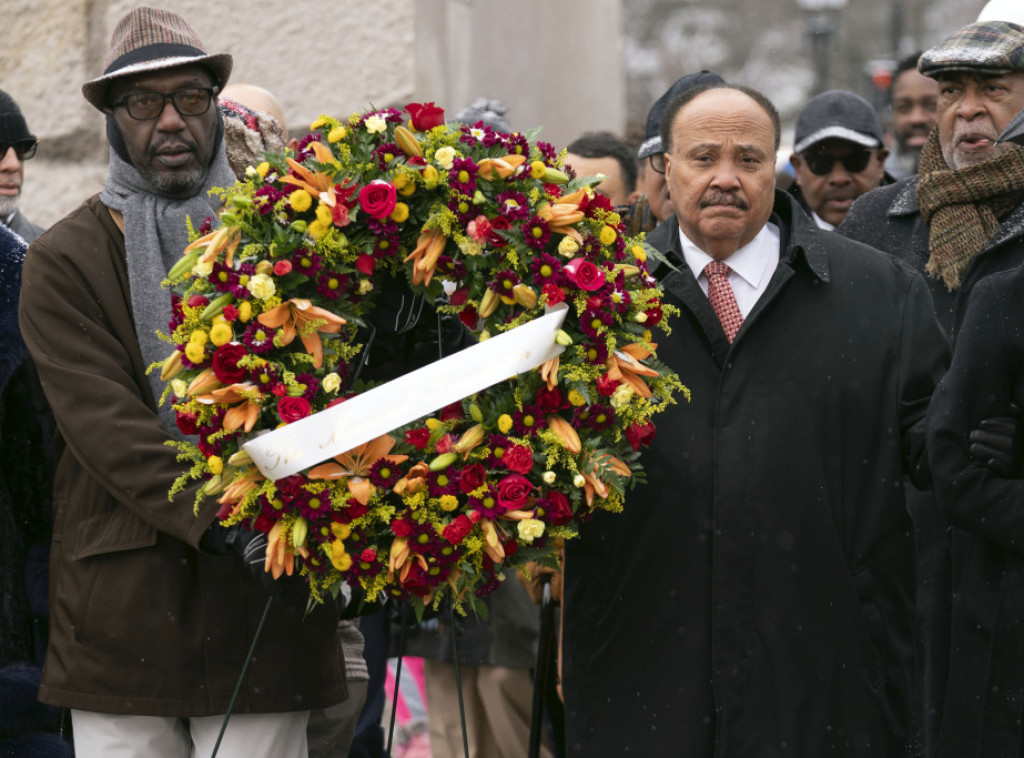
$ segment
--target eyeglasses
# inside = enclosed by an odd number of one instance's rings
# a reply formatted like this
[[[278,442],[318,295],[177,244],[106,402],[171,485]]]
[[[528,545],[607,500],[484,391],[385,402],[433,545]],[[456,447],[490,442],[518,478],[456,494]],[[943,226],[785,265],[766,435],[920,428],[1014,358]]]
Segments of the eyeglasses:
[[[830,174],[836,163],[840,162],[845,170],[849,173],[858,173],[866,169],[873,154],[871,150],[861,150],[838,155],[820,152],[801,154],[809,169],[814,174],[820,176]]]
[[[24,161],[32,158],[36,153],[38,142],[37,140],[23,140],[15,142],[0,142],[0,161],[7,153],[8,149],[13,148],[19,161]]]
[[[665,157],[665,153],[655,153],[649,156],[649,162],[652,169],[660,174],[665,174],[666,168]]]
[[[157,119],[163,113],[167,100],[171,100],[177,112],[183,117],[193,117],[205,114],[209,109],[218,88],[215,87],[181,89],[168,94],[155,91],[134,92],[124,96],[111,105],[115,108],[125,106],[130,117],[136,120],[145,121]]]

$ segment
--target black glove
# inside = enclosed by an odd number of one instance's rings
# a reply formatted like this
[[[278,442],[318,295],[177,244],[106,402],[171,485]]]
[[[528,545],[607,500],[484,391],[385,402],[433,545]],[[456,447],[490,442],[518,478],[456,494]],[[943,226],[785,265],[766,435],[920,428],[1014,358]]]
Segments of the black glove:
[[[199,544],[201,548],[209,552],[220,555],[237,554],[264,591],[279,605],[305,612],[309,601],[309,592],[304,580],[297,573],[291,576],[285,575],[276,580],[271,573],[264,570],[268,540],[267,535],[262,532],[249,530],[240,524],[225,527],[215,521],[203,535]]]
[[[984,419],[979,424],[978,428],[970,432],[969,438],[970,442],[969,451],[972,458],[984,462],[993,473],[1004,478],[1020,478],[1022,474],[1021,467],[1024,450],[1024,442],[1022,436],[1021,411],[1017,403],[1011,403],[1008,416]]]

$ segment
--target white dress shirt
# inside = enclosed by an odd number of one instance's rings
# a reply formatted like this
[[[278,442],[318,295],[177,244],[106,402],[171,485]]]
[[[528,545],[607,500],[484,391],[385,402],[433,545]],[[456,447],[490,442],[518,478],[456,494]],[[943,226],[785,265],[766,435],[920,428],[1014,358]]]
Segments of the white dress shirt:
[[[780,230],[774,223],[767,223],[751,242],[736,251],[723,261],[731,268],[728,278],[741,313],[745,319],[766,288],[780,260]],[[695,245],[680,229],[680,239],[685,261],[706,296],[708,292],[708,281],[703,272],[706,265],[714,259]]]

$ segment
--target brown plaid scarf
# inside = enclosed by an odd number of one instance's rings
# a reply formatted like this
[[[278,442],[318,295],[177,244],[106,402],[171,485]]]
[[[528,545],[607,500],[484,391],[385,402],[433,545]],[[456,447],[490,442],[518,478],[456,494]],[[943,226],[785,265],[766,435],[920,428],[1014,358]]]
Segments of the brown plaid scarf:
[[[933,130],[921,154],[917,192],[918,205],[930,229],[929,246],[931,253],[925,270],[931,275],[942,279],[950,291],[957,289],[970,262],[984,247],[998,229],[1003,218],[1024,201],[1024,148],[1011,144],[995,158],[956,170],[950,170],[942,155],[936,129]]]

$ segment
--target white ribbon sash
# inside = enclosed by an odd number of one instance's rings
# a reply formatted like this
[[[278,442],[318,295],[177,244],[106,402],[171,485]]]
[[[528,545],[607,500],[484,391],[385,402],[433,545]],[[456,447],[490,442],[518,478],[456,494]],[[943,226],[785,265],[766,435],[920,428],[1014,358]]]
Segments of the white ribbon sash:
[[[273,431],[265,432],[243,445],[267,480],[281,479],[340,454],[457,401],[516,375],[534,369],[566,349],[555,342],[555,333],[561,327],[568,309],[566,304],[559,304],[541,317],[349,399],[345,402]]]

